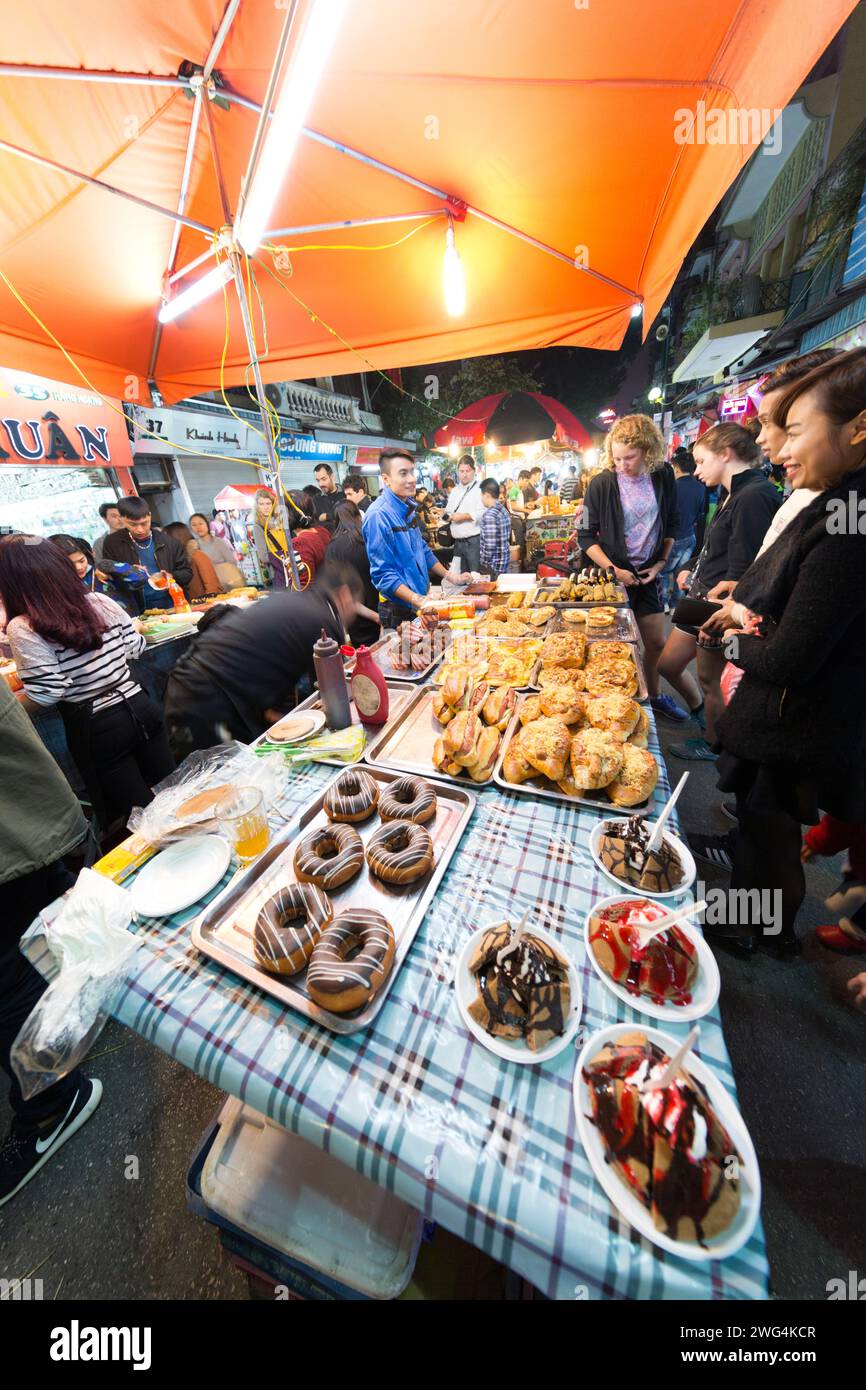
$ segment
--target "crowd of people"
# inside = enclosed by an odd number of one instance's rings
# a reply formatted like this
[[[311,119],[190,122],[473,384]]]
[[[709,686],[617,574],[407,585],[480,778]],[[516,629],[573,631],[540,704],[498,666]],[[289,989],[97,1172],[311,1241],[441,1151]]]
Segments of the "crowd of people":
[[[731,888],[779,894],[782,930],[767,939],[749,922],[706,924],[707,937],[743,955],[767,944],[783,959],[800,949],[795,924],[805,893],[804,864],[817,855],[848,854],[843,880],[828,902],[838,920],[819,928],[819,940],[835,952],[866,953],[866,350],[812,353],[778,368],[766,382],[756,431],[741,424],[719,423],[667,460],[664,438],[648,415],[621,416],[608,431],[597,470],[563,475],[559,495],[582,504],[575,521],[574,562],[610,569],[624,587],[641,636],[649,698],[656,714],[695,733],[669,750],[678,760],[714,762],[735,829],[727,836],[691,835],[694,853],[730,872]],[[229,739],[252,740],[295,704],[312,679],[313,645],[323,630],[339,642],[368,643],[422,611],[433,582],[444,579],[454,557],[463,575],[495,577],[520,563],[514,535],[549,484],[538,467],[497,483],[466,454],[438,492],[418,486],[414,454],[394,447],[381,452],[378,495],[370,497],[363,474],[349,474],[339,486],[330,464],[316,468],[316,488],[255,493],[253,543],[276,593],[246,608],[213,607],[171,672],[162,704],[145,691],[135,670],[145,645],[139,613],[172,606],[171,585],[193,598],[232,587],[243,578],[235,552],[202,512],[160,528],[142,497],[123,497],[101,509],[107,532],[93,546],[71,535],[12,535],[0,540],[0,621],[23,688],[23,705],[0,681],[0,785],[6,793],[0,831],[0,1067],[9,1072],[9,1047],[42,986],[16,952],[19,934],[68,881],[64,861],[89,831],[79,803],[25,714],[56,707],[84,785],[93,836],[118,828],[188,753]],[[98,1101],[92,1084],[75,1073],[28,1103],[11,1083],[17,1147],[0,1149],[0,1204],[16,1191],[15,1174],[35,1162],[31,1142],[64,1111],[78,1125]],[[866,1007],[865,975],[852,983],[856,1001]]]

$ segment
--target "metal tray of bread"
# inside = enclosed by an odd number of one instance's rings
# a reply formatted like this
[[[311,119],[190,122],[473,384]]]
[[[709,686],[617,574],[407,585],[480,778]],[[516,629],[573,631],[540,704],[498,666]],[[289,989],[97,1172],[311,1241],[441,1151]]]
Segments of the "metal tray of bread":
[[[433,761],[433,748],[437,739],[444,736],[445,728],[437,719],[433,712],[433,701],[438,691],[431,689],[417,691],[417,699],[409,703],[398,718],[389,724],[385,736],[377,742],[375,748],[365,750],[365,761],[375,767],[383,767],[395,772],[406,773],[469,788],[489,785],[493,779],[493,770],[484,780],[474,781],[467,770],[457,778],[437,769]],[[502,741],[500,741],[499,758],[502,752]]]
[[[440,663],[433,676],[433,684],[438,687],[443,686],[451,668],[463,665],[471,665],[473,657],[469,654],[475,646],[474,638],[479,645],[478,654],[483,660],[482,648],[495,650],[498,642],[519,645],[532,641],[541,644],[547,628],[534,631],[524,637],[499,637],[495,634],[459,633],[455,635],[452,651],[448,659]],[[511,685],[514,690],[521,691],[534,689],[532,684],[539,668],[538,657],[529,664],[526,679],[519,685]],[[508,681],[492,679],[486,673],[477,678],[485,681],[492,685],[512,684]],[[465,659],[460,658],[462,653],[466,653]]]
[[[609,640],[628,641],[640,644],[642,640],[634,612],[629,605],[621,606],[610,603],[608,605],[578,604],[560,606],[556,615],[550,622],[547,631],[553,633],[564,631],[572,631],[583,632],[589,639],[605,638]],[[614,610],[615,615],[611,624],[601,627],[595,627],[585,621],[586,615],[605,606]],[[581,621],[567,621],[564,615],[567,611],[569,618],[578,615]]]
[[[637,691],[630,697],[640,702],[645,702],[649,699],[645,670],[642,657],[642,647],[635,642],[627,641],[635,668],[637,676]],[[540,675],[542,667],[542,660],[540,659],[534,672],[533,681],[528,688],[532,692],[537,692],[542,688],[540,684]],[[587,647],[598,643],[615,640],[608,636],[588,636]]]
[[[433,840],[435,859],[433,870],[424,878],[403,886],[388,885],[369,873],[366,863],[354,879],[328,894],[336,914],[360,906],[380,911],[395,931],[396,947],[391,971],[370,1004],[352,1014],[335,1014],[321,1008],[309,997],[305,985],[306,969],[291,978],[268,973],[257,963],[253,949],[253,931],[260,909],[279,888],[295,881],[293,855],[298,839],[328,822],[322,806],[330,781],[239,879],[229,884],[194,924],[191,940],[199,951],[283,1003],[334,1032],[347,1035],[369,1025],[381,1009],[472,814],[476,799],[469,788],[436,784],[437,808],[435,817],[425,825]],[[376,813],[368,821],[355,825],[364,842],[382,822]],[[381,788],[396,780],[398,775],[376,767],[370,772]]]
[[[657,788],[652,796],[640,803],[626,808],[616,805],[605,794],[604,789],[593,790],[583,797],[570,796],[559,790],[556,785],[540,774],[522,783],[512,783],[506,780],[503,774],[503,766],[508,747],[514,735],[520,727],[519,714],[522,703],[528,696],[518,696],[517,709],[500,747],[500,754],[494,772],[493,780],[496,785],[509,792],[540,798],[581,809],[599,810],[614,816],[625,817],[636,814],[645,814],[653,804],[657,794]]]
[[[385,725],[380,727],[371,726],[367,731],[367,741],[364,748],[355,760],[321,758],[316,760],[322,765],[338,767],[342,767],[360,762],[367,748],[374,747],[384,735],[392,721],[398,718],[403,709],[412,696],[418,692],[415,684],[386,679],[386,684],[389,694],[389,718]],[[316,689],[311,696],[297,706],[289,713],[294,714],[306,711],[316,711],[322,708],[320,692]],[[361,723],[353,702],[350,702],[353,724]],[[253,748],[268,741],[267,732],[254,741]],[[321,734],[327,733],[327,729],[322,729]]]
[[[373,657],[386,679],[407,683],[418,684],[426,680],[444,656],[450,645],[452,636],[451,629],[440,625],[432,633],[434,640],[434,658],[421,670],[405,669],[395,666],[389,658],[389,648],[392,640],[398,640],[396,630],[388,632],[369,648]],[[354,657],[347,657],[346,662],[346,673],[349,678],[354,668]]]

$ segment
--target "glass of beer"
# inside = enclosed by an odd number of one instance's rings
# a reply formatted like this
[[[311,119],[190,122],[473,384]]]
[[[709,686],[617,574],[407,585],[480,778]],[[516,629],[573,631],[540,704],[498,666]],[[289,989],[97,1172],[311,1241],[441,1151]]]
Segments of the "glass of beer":
[[[219,805],[219,822],[231,845],[239,864],[245,866],[253,862],[269,843],[270,835],[268,823],[264,812],[262,792],[255,787],[239,787]]]

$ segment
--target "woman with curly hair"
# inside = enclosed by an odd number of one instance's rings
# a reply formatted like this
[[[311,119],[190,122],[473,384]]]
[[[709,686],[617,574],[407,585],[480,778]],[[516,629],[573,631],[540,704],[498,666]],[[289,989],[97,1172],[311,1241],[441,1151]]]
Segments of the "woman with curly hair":
[[[643,639],[646,676],[652,707],[659,713],[682,719],[688,717],[668,695],[660,695],[657,662],[664,646],[664,607],[659,577],[666,564],[677,533],[679,519],[673,470],[664,462],[664,438],[649,416],[637,414],[620,417],[609,430],[604,446],[601,471],[588,482],[578,533],[579,543],[590,563],[615,571],[616,579],[625,587]]]

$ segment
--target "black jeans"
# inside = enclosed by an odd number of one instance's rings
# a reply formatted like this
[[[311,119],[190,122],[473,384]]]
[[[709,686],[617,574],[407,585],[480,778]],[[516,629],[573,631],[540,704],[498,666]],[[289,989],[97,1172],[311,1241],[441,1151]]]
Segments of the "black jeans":
[[[146,806],[152,799],[151,788],[175,770],[161,709],[148,696],[141,692],[129,698],[92,714],[87,732],[89,760],[104,801],[108,823],[116,817],[126,818],[133,806]]]
[[[19,1084],[11,1069],[10,1058],[11,1047],[23,1024],[47,988],[47,982],[19,950],[20,938],[40,910],[49,904],[72,884],[73,878],[60,861],[0,886],[0,1039],[0,1067],[10,1079],[9,1101],[18,1126],[25,1129],[41,1127],[45,1122],[62,1116],[70,1106],[82,1080],[81,1074],[77,1069],[27,1102],[23,1098]]]
[[[736,798],[738,824],[734,840],[730,886],[732,890],[758,890],[762,896],[754,898],[754,907],[760,906],[760,920],[740,921],[723,934],[739,937],[767,934],[767,940],[783,941],[794,936],[794,924],[805,895],[805,877],[800,854],[802,832],[800,823],[782,809],[762,805],[759,811],[750,806],[748,797],[738,794]]]

